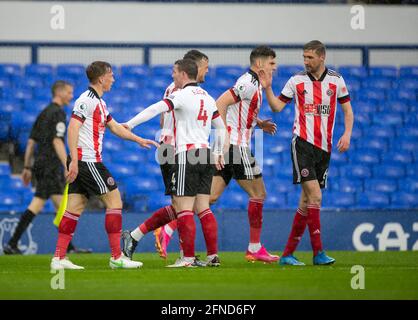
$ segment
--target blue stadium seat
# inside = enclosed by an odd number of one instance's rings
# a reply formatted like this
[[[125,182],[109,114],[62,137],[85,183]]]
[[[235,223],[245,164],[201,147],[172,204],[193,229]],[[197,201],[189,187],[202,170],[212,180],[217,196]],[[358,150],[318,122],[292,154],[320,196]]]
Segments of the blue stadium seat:
[[[350,193],[333,191],[329,191],[324,194],[323,201],[323,206],[325,207],[338,208],[349,208],[355,205],[356,201],[354,193]]]
[[[367,135],[369,135],[373,137],[391,139],[395,137],[395,130],[392,126],[382,125],[372,125],[371,127],[367,128]]]
[[[387,125],[402,126],[403,124],[403,118],[402,114],[395,112],[387,112],[382,114],[383,113],[375,114],[373,116],[373,123],[376,124],[383,125]]]
[[[11,174],[11,169],[9,163],[4,162],[0,162],[0,176],[10,176]]]
[[[28,75],[30,76],[25,76],[19,83],[18,87],[23,88],[35,90],[40,89],[44,87],[43,79],[41,76],[35,75]]]
[[[367,166],[361,165],[355,164],[357,165],[351,165],[343,166],[340,168],[341,176],[347,178],[370,178],[372,175],[372,170]]]
[[[412,112],[414,113],[410,113],[406,116],[404,121],[406,125],[418,125],[418,112]]]
[[[161,93],[160,94],[161,99],[167,87],[171,84],[172,80],[172,78],[167,76],[162,75],[158,75],[158,76],[155,75],[149,79],[147,83],[146,82],[147,88],[152,88],[157,90]]]
[[[25,75],[29,76],[30,75],[49,76],[54,75],[54,67],[50,64],[29,64],[25,66]]]
[[[355,117],[355,122],[360,124],[361,125],[365,128],[366,128],[371,125],[372,121],[372,117],[370,114],[366,113],[357,113]]]
[[[130,76],[126,76],[116,82],[117,86],[117,88],[119,88],[123,90],[125,89],[132,90],[140,90],[144,85],[144,81],[141,81],[136,78],[137,77]]]
[[[342,177],[340,178],[334,179],[330,185],[332,190],[335,191],[346,193],[359,193],[363,192],[364,189],[363,184],[363,180],[361,179],[350,177]]]
[[[244,67],[239,65],[217,65],[215,68],[216,78],[221,77],[233,78],[235,80],[247,71],[247,68]]]
[[[394,208],[406,208],[410,209],[414,208],[414,209],[418,208],[418,198],[415,193],[399,192],[398,192],[391,195],[391,207]]]
[[[269,152],[272,154],[276,154],[284,152],[288,152],[290,149],[290,141],[286,139],[277,139],[277,140],[272,148],[270,148]]]
[[[23,101],[26,100],[28,100],[32,98],[32,90],[27,88],[14,88],[11,94],[11,98]]]
[[[410,102],[415,102],[417,99],[417,94],[415,89],[399,89],[390,93],[389,98],[394,100],[398,100]]]
[[[238,209],[242,209],[243,210],[247,208],[248,204],[248,197],[244,191],[234,191],[228,190],[224,192],[224,193],[221,197],[217,202],[217,207],[220,208]]]
[[[267,187],[269,191],[271,189],[272,191],[268,193],[278,193],[280,194],[283,193],[292,193],[296,192],[296,186],[292,183],[292,179],[286,178],[282,178],[280,179],[276,178],[274,179],[273,179],[271,184],[266,183],[266,187]]]
[[[160,189],[160,187],[161,183],[157,182],[157,179],[146,177],[140,177],[134,176],[130,175],[132,176],[128,176],[123,179],[121,179],[125,185],[128,197],[131,197],[137,194],[148,194]]]
[[[46,100],[25,100],[23,104],[23,109],[22,111],[34,113],[38,114],[37,115],[46,108],[50,101]]]
[[[396,83],[396,88],[398,89],[417,90],[418,88],[418,75],[416,78],[402,79],[398,80]]]
[[[375,104],[376,103],[380,104],[382,102],[386,99],[387,93],[386,95],[387,90],[383,89],[366,89],[362,88],[359,92],[360,97],[365,100],[369,103]]]
[[[173,70],[173,66],[168,64],[159,64],[151,67],[152,74],[154,77],[157,76],[162,76],[168,78],[170,78],[172,74]],[[168,82],[167,86],[169,84]]]
[[[332,152],[331,155],[331,164],[334,165],[340,166],[342,165],[346,165],[348,162],[348,158],[347,153]]]
[[[23,112],[12,114],[11,125],[11,130],[10,132],[11,138],[16,139],[19,135],[19,133],[23,131],[30,131],[36,119],[37,115],[37,114],[21,111]]]
[[[10,127],[9,120],[4,120],[1,115],[1,111],[0,114],[0,141],[9,141],[9,133]]]
[[[0,76],[0,94],[2,92],[1,90],[4,88],[10,88],[12,87],[12,83],[9,78],[9,77],[2,75],[4,76]]]
[[[118,89],[120,90],[115,90],[107,94],[106,100],[107,100],[109,104],[126,104],[124,105],[131,103],[132,99],[129,90],[125,89]]]
[[[278,71],[277,72],[279,77],[287,78],[288,79],[297,73],[301,71],[304,71],[305,69],[303,65],[282,65],[278,67]]]
[[[11,76],[18,76],[22,74],[22,70],[20,64],[6,63],[4,64],[0,64],[0,76],[4,75]]]
[[[387,178],[400,179],[405,177],[406,173],[405,167],[404,166],[400,164],[393,163],[391,164],[384,164],[376,166],[373,167],[373,176],[376,178]]]
[[[286,198],[284,194],[271,194],[270,196],[269,194],[264,202],[264,208],[267,209],[273,209],[284,208],[287,206],[286,203]]]
[[[414,66],[401,66],[399,72],[400,70],[400,76],[401,78],[406,77],[412,78],[413,77],[417,78],[418,76],[418,66],[416,65],[412,65]]]
[[[120,154],[123,148],[122,149],[122,145],[120,141],[115,139],[115,141],[112,141],[113,138],[109,138],[113,135],[110,135],[106,137],[108,138],[103,140],[103,151],[110,152],[114,152],[114,154]]]
[[[30,135],[30,131],[28,130],[20,130],[17,139],[17,143],[18,151],[20,154],[24,154],[28,140]]]
[[[355,145],[356,149],[373,149],[377,150],[381,152],[386,152],[388,149],[388,140],[384,138],[375,138],[373,139],[363,139],[359,141],[357,141]]]
[[[400,184],[400,189],[404,191],[417,194],[418,192],[418,177],[414,176],[416,177],[412,177],[402,180],[402,182]]]
[[[285,165],[278,165],[274,167],[275,172],[275,176],[281,179],[288,179],[288,181],[291,181],[291,179],[293,176],[293,169],[291,166]]]
[[[17,100],[12,100],[14,99],[10,100],[1,100],[0,103],[0,118],[7,121],[10,121],[12,114],[21,112],[21,103]]]
[[[362,87],[362,82],[357,78],[352,78],[348,77],[350,78],[344,78],[346,83],[346,85],[350,94],[350,96],[352,96],[352,92],[354,91],[358,92]]]
[[[407,151],[417,151],[418,149],[418,142],[416,138],[417,137],[409,136],[401,136],[397,139],[396,143],[394,140],[393,146],[395,149]]]
[[[366,79],[368,80],[363,81],[363,87],[366,88],[371,91],[376,90],[388,90],[392,89],[392,82],[391,80],[387,78],[375,77],[370,77]]]
[[[386,194],[381,192],[376,192],[368,191],[370,192],[366,192],[359,195],[358,200],[357,206],[363,208],[377,208],[381,209],[388,208],[390,204],[390,199],[389,195]]]
[[[80,78],[81,77],[85,76],[85,66],[81,64],[59,64],[56,69],[57,73],[57,78],[67,77],[68,76],[72,79]]]
[[[409,110],[409,104],[402,100],[388,100],[381,104],[381,111],[386,112],[396,112],[407,113]]]
[[[343,65],[341,66],[340,66],[338,71],[344,78],[347,76],[355,77],[360,78],[366,78],[368,75],[367,69],[366,68],[362,66],[347,65]]]
[[[393,66],[370,66],[369,69],[369,75],[372,76],[385,78],[389,78],[396,79],[398,75],[398,71],[397,67]]]
[[[166,206],[171,205],[171,198],[172,197],[160,195],[162,196],[153,196],[149,197],[148,202],[148,208],[147,206],[148,211],[153,212],[161,208]]]
[[[149,73],[150,73],[149,68],[147,65],[122,65],[121,68],[121,77],[132,76],[133,76],[139,79],[144,79],[148,77]]]
[[[363,113],[363,112],[368,113],[372,113],[378,112],[379,108],[379,105],[373,103],[361,101],[352,101],[353,107],[355,111],[359,111]]]
[[[365,189],[366,191],[370,191],[388,193],[392,193],[398,190],[398,185],[395,179],[384,179],[377,178],[373,179],[366,179],[365,182]]]
[[[356,152],[351,155],[350,156],[350,162],[354,164],[359,164],[372,165],[379,164],[380,162],[380,152],[377,151],[372,149],[357,149]]]
[[[418,162],[415,163],[407,166],[406,167],[406,173],[407,177],[418,177]]]
[[[384,153],[382,156],[382,163],[387,164],[395,163],[399,163],[407,165],[414,162],[414,159],[412,153],[408,151],[402,150],[401,152],[399,151],[393,151],[388,153]],[[394,140],[394,144],[400,143]]]
[[[0,206],[7,206],[11,207],[17,205],[18,205],[21,203],[22,199],[21,195],[17,192],[13,192],[15,191],[11,192],[3,193],[0,195]]]

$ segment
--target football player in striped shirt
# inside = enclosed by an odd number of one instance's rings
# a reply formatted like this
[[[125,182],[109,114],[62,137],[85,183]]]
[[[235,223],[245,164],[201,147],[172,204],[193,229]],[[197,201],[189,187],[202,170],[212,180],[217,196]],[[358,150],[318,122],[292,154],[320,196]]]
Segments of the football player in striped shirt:
[[[171,178],[167,192],[173,196],[173,208],[172,212],[157,211],[149,218],[132,232],[124,231],[122,237],[124,245],[123,250],[128,257],[132,257],[138,243],[145,234],[158,228],[176,218],[184,256],[168,267],[185,267],[196,266],[194,247],[196,228],[193,215],[196,209],[200,216],[213,215],[209,207],[210,192],[214,169],[209,144],[209,138],[212,125],[217,129],[216,139],[213,153],[215,166],[220,170],[223,166],[223,149],[226,132],[224,124],[218,112],[215,101],[206,91],[199,87],[196,81],[198,70],[196,63],[190,59],[183,59],[175,62],[173,69],[173,77],[176,87],[182,88],[165,99],[152,105],[127,122],[127,124],[131,129],[163,112],[174,110],[175,165],[171,168]],[[214,232],[204,235],[217,239],[217,227]]]
[[[89,197],[98,195],[106,206],[105,227],[108,237],[111,250],[111,257],[108,264],[112,269],[119,268],[138,268],[142,266],[142,262],[132,261],[122,254],[120,243],[120,238],[122,230],[122,202],[120,193],[116,183],[111,174],[103,163],[101,154],[106,126],[114,134],[120,138],[137,142],[140,146],[148,148],[152,145],[159,146],[156,142],[141,138],[126,129],[112,118],[102,97],[105,92],[110,91],[114,81],[113,72],[110,64],[103,61],[96,61],[87,66],[86,73],[91,86],[76,100],[68,130],[68,144],[71,157],[67,159],[68,167],[67,182],[69,183],[67,208],[59,225],[59,231],[55,254],[50,265],[52,270],[69,269],[85,269],[83,267],[76,265],[66,258],[67,247],[73,236],[80,216],[84,210]]]
[[[293,254],[307,226],[308,226],[313,252],[313,263],[317,265],[326,265],[334,263],[335,259],[327,256],[322,247],[320,219],[320,211],[322,199],[321,189],[326,187],[330,157],[331,156],[333,132],[337,108],[337,102],[339,102],[344,113],[345,132],[338,141],[337,148],[339,152],[344,152],[349,149],[354,119],[350,98],[344,79],[339,73],[325,67],[326,48],[320,41],[314,40],[306,44],[303,49],[303,55],[305,70],[294,75],[288,80],[279,97],[275,96],[271,88],[272,74],[262,73],[261,79],[269,103],[273,111],[280,112],[290,100],[295,99],[295,117],[291,150],[293,166],[293,184],[302,184],[302,189],[299,204],[293,223],[286,247],[280,260],[280,265],[304,265]]]

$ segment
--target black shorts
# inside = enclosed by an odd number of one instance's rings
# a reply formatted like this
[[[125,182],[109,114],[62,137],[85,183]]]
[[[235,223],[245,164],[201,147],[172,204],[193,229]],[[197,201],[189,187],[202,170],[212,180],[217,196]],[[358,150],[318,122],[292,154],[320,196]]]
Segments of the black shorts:
[[[38,167],[33,169],[33,173],[35,180],[35,197],[47,200],[53,195],[62,195],[64,190],[65,184],[65,180],[63,171],[61,167],[57,168],[42,168]]]
[[[164,193],[167,195],[171,195],[168,192],[170,184],[172,172],[174,168],[175,162],[175,151],[174,146],[167,144],[161,143],[160,147],[157,149],[158,155],[158,163],[159,161],[161,171],[166,192]]]
[[[68,194],[82,194],[89,198],[90,196],[101,195],[105,194],[113,190],[117,189],[117,185],[114,179],[108,170],[103,163],[99,162],[95,163],[91,162],[78,161],[78,174],[75,180],[69,185]]]
[[[175,164],[171,173],[170,184],[167,193],[176,196],[195,196],[198,194],[205,194],[210,195],[213,176],[215,168],[211,159],[211,153],[210,149],[194,149],[185,152],[181,152],[175,156]]]
[[[262,176],[261,169],[258,164],[249,147],[245,147],[233,145],[230,145],[229,152],[225,156],[225,165],[224,169],[220,170],[216,170],[215,176],[221,176],[227,185],[233,177],[236,180],[251,180],[256,179]]]
[[[331,154],[296,136],[292,138],[291,154],[293,165],[293,184],[299,184],[305,181],[318,180],[321,188],[326,188],[328,171]]]

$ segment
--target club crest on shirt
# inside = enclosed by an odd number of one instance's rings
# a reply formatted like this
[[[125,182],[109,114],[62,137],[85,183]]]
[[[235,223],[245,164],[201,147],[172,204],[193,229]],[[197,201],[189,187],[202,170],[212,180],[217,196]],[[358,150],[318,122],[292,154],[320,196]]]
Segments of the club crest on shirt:
[[[335,93],[334,92],[332,89],[328,89],[327,91],[327,95],[330,96],[331,96]]]
[[[113,186],[115,183],[114,179],[112,178],[114,177],[110,177],[107,179],[107,183],[109,186]]]

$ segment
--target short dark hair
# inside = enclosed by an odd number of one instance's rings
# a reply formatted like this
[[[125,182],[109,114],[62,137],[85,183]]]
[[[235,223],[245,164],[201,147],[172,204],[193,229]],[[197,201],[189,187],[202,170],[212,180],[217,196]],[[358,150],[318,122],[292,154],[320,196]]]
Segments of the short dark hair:
[[[198,63],[202,60],[205,59],[205,60],[209,60],[208,56],[200,51],[195,49],[191,49],[193,50],[189,50],[184,56],[183,59],[190,59]]]
[[[304,45],[303,49],[304,51],[308,50],[312,50],[313,51],[320,56],[325,55],[326,49],[324,44],[318,40],[312,40]]]
[[[266,58],[271,57],[275,58],[276,56],[276,54],[274,50],[267,46],[266,46],[262,45],[264,46],[259,46],[253,49],[250,55],[250,62],[252,66],[254,64],[256,59],[259,58]]]
[[[196,62],[191,59],[180,59],[182,60],[177,60],[175,63],[176,66],[177,64],[179,72],[180,71],[183,71],[188,75],[189,79],[194,80],[196,80],[198,72],[198,68]]]
[[[99,77],[103,76],[105,74],[110,70],[108,69],[112,69],[111,65],[107,62],[101,61],[95,61],[93,62],[87,66],[86,71],[87,78],[89,79],[90,83],[96,83]]]
[[[58,80],[54,82],[51,88],[51,91],[52,97],[55,97],[57,93],[57,91],[62,89],[67,86],[71,86],[72,88],[72,84],[66,81],[62,80]]]

